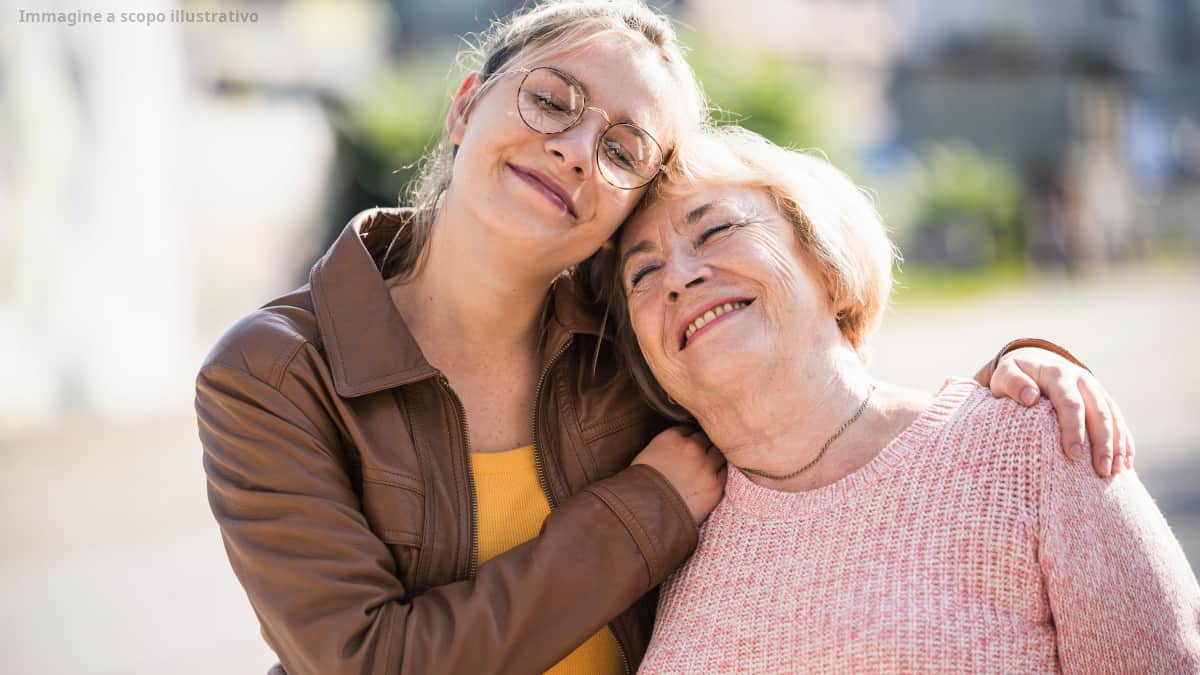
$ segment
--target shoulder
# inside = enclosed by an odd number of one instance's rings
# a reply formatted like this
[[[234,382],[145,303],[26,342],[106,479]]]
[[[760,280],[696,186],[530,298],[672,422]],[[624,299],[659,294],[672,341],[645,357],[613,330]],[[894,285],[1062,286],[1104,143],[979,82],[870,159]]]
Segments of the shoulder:
[[[930,410],[936,416],[939,405],[944,411],[945,420],[938,430],[928,438],[932,459],[1002,482],[1016,480],[1033,485],[1037,482],[1036,477],[1046,471],[1048,464],[1061,456],[1057,418],[1049,402],[1043,399],[1033,406],[1026,407],[1011,399],[994,397],[988,389],[968,380],[952,380],[937,396]]]
[[[270,433],[295,440],[294,434],[319,441],[326,447],[335,447],[338,437],[338,417],[332,378],[320,341],[311,306],[303,306],[308,291],[304,288],[270,303],[240,319],[223,334],[204,360],[195,378],[195,406],[206,457],[241,455],[246,446],[236,438],[262,438]]]
[[[238,320],[221,336],[202,362],[200,373],[216,368],[240,371],[274,387],[278,387],[288,367],[298,353],[307,345],[313,346],[317,352],[323,351],[309,288],[304,286],[263,306]]]

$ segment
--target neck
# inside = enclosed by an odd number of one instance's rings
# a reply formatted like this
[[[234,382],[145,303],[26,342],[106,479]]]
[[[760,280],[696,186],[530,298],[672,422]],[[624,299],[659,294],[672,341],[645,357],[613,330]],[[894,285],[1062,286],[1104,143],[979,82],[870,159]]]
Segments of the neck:
[[[740,378],[739,390],[731,393],[728,387],[712,388],[722,392],[720,397],[688,405],[694,411],[711,411],[711,414],[697,414],[697,419],[715,445],[720,448],[730,464],[778,475],[791,473],[815,459],[826,441],[859,409],[872,383],[856,353],[841,342],[809,351],[803,359],[790,359],[784,364],[773,364],[761,378]],[[812,474],[827,475],[826,465],[843,465],[830,460],[854,428],[850,428],[829,446],[826,456],[795,479],[782,481],[751,475],[753,482],[782,489],[794,484],[807,482]]]
[[[547,291],[554,277],[530,275],[487,250],[482,237],[463,236],[482,228],[463,227],[462,218],[447,205],[434,222],[427,251],[416,274],[406,281],[391,286],[390,293],[406,323],[432,363],[440,368],[447,359],[459,362],[470,355],[486,359],[516,352],[532,353],[540,330]]]

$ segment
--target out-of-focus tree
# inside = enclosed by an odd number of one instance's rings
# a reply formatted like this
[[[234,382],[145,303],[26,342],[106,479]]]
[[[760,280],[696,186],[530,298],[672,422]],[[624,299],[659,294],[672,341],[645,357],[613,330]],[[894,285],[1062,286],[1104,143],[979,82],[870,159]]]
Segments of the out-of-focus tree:
[[[1025,235],[1022,220],[1023,188],[1017,172],[1003,161],[993,158],[965,143],[934,145],[926,148],[910,173],[909,191],[911,222],[902,228],[901,239],[908,260],[915,263],[932,262],[962,267],[1004,263],[1019,263],[1024,259]]]
[[[448,53],[411,61],[397,63],[367,96],[351,105],[334,109],[331,114],[338,141],[338,165],[335,194],[332,205],[334,229],[328,234],[331,239],[340,231],[346,219],[359,210],[374,206],[395,206],[404,200],[406,187],[415,175],[420,158],[437,141],[454,88],[458,84],[456,74],[445,66],[453,60]]]
[[[772,53],[730,49],[705,36],[694,36],[687,40],[692,48],[687,56],[715,109],[714,114],[718,121],[739,124],[760,134],[776,143],[789,147],[818,148],[832,152],[826,145],[827,135],[821,100],[822,85],[819,76],[803,65]]]

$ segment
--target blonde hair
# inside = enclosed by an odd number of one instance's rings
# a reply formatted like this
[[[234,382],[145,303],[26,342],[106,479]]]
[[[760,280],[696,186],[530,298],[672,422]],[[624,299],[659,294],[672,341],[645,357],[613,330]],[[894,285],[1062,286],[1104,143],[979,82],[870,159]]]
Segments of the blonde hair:
[[[656,50],[679,89],[678,95],[663,96],[661,105],[674,105],[683,119],[676,127],[681,131],[699,126],[707,116],[707,105],[698,81],[684,58],[669,18],[650,8],[640,0],[544,0],[491,24],[486,31],[476,37],[476,44],[461,51],[457,60],[468,70],[478,72],[481,79],[476,98],[518,60],[528,63],[547,56],[577,53],[601,39],[614,37],[627,40],[634,46]],[[431,228],[451,181],[453,158],[457,149],[443,131],[437,143],[420,161],[417,175],[407,188],[405,201],[414,208],[414,215],[396,234],[384,255],[381,271],[385,277],[409,278],[414,274],[427,247]],[[674,148],[665,148],[669,162]]]
[[[821,157],[783,148],[743,128],[732,126],[706,129],[681,143],[681,153],[642,202],[641,209],[657,200],[678,198],[707,183],[761,188],[772,198],[779,212],[790,222],[803,249],[822,282],[842,336],[866,362],[870,339],[878,326],[892,289],[892,265],[900,258],[869,196],[841,171]],[[608,255],[599,279],[593,280],[605,293],[617,326],[617,339],[623,356],[651,405],[667,416],[682,421],[690,418],[686,411],[673,403],[654,379],[640,352],[629,318],[618,255]]]

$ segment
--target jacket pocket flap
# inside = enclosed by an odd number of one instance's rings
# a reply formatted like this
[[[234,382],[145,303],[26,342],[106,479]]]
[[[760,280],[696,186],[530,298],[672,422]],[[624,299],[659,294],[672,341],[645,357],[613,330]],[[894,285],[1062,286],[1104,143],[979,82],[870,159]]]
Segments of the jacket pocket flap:
[[[372,528],[385,543],[412,546],[421,546],[424,517],[424,500],[422,483],[410,477],[375,469],[363,469],[363,510]]]

